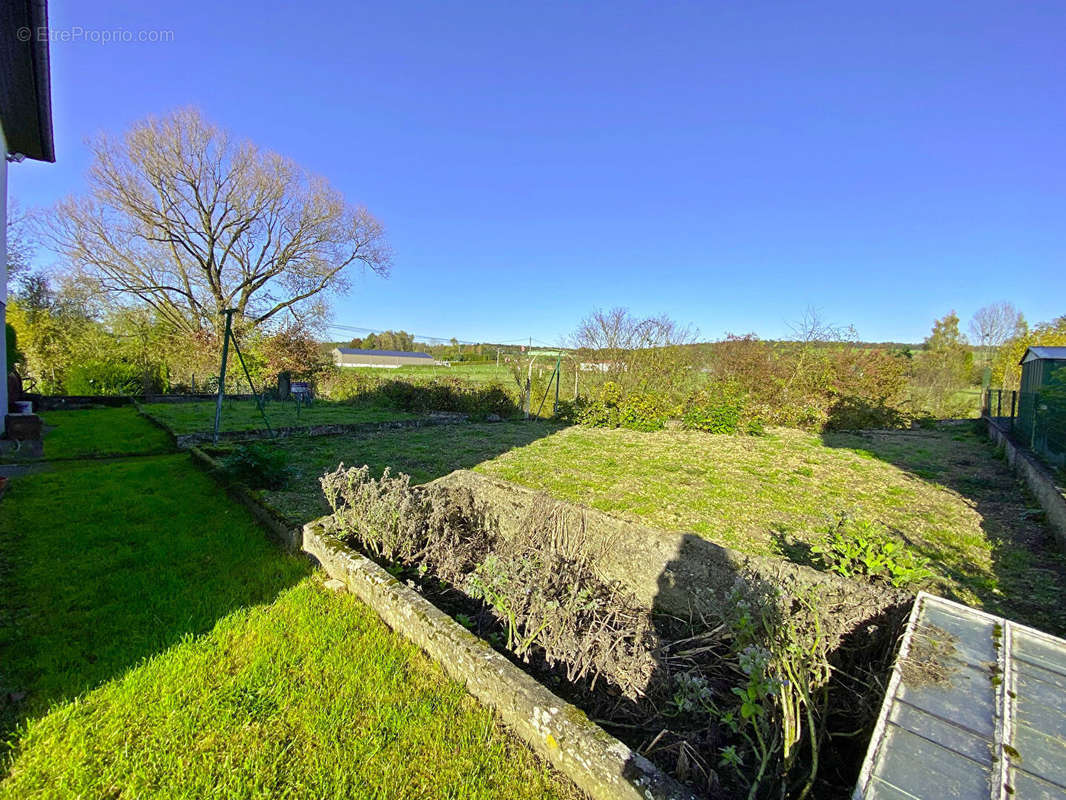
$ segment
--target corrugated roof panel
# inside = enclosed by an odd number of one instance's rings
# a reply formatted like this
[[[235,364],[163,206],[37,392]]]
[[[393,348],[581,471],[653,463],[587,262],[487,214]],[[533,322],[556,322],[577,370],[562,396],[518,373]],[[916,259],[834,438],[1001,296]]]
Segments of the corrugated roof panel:
[[[1066,641],[957,603],[922,592],[915,602],[881,711],[853,797],[857,799],[974,800],[1066,800]]]
[[[1041,359],[1052,360],[1066,360],[1066,346],[1032,346],[1027,349],[1019,363],[1025,363],[1029,361]]]

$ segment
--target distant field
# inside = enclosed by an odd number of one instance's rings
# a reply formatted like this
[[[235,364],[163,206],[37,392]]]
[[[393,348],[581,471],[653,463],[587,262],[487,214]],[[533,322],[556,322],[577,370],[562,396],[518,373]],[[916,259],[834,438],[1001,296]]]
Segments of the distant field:
[[[456,362],[451,367],[441,366],[424,366],[402,367],[391,369],[369,368],[344,368],[344,372],[353,372],[373,375],[385,378],[423,378],[444,377],[457,378],[474,383],[486,383],[499,382],[508,387],[515,387],[516,383],[509,367],[502,363],[498,368],[495,362],[475,363]],[[548,380],[555,365],[555,359],[547,357],[538,357],[534,363],[533,376],[544,381]],[[564,360],[562,367],[561,396],[572,397],[574,377],[573,371]]]
[[[819,435],[778,428],[761,437],[737,437],[678,431],[645,433],[516,422],[454,426],[414,431],[385,431],[366,436],[291,439],[278,444],[291,453],[298,476],[285,491],[265,493],[264,499],[296,524],[326,512],[317,477],[341,462],[409,473],[417,481],[426,481],[458,468],[469,468],[634,520],[669,529],[690,530],[709,540],[752,554],[777,555],[802,563],[812,563],[811,546],[822,537],[838,512],[886,525],[892,537],[931,562],[937,590],[1052,631],[1066,631],[1066,560],[1053,548],[1046,526],[993,448],[966,424],[932,430]]]
[[[509,368],[502,363],[498,368],[494,361],[482,363],[467,363],[457,362],[452,367],[434,365],[420,366],[405,366],[392,369],[355,367],[341,369],[345,373],[367,374],[383,378],[416,378],[453,377],[476,383],[485,383],[498,382],[511,384],[513,380]]]
[[[296,408],[295,403],[275,401],[266,403],[266,414],[272,428],[289,427],[301,427],[326,424],[349,424],[383,422],[416,418],[416,414],[385,408],[337,403],[317,399],[311,407]],[[213,401],[199,402],[163,403],[146,404],[140,407],[145,413],[162,422],[178,434],[212,431],[214,426],[215,405]],[[264,420],[254,400],[227,400],[223,404],[221,428],[223,432],[265,429]]]

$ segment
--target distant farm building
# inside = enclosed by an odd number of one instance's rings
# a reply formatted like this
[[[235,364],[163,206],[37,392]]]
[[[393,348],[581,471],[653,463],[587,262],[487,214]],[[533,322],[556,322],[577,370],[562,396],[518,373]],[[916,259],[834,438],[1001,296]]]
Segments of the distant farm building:
[[[628,365],[622,362],[580,362],[579,367],[580,371],[587,372],[599,372],[603,373],[623,371],[622,372],[628,371]]]
[[[435,364],[433,356],[427,353],[383,350],[369,350],[346,348],[333,348],[332,353],[334,364],[340,367],[358,367],[397,368],[405,366],[423,366]]]

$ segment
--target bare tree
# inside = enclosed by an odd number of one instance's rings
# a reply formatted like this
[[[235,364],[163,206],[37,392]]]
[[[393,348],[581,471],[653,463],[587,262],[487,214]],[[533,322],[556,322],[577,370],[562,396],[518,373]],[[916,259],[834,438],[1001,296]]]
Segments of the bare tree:
[[[807,306],[799,320],[789,323],[789,327],[792,332],[792,340],[798,343],[798,353],[793,365],[792,373],[785,385],[789,389],[813,368],[818,368],[825,375],[828,370],[825,348],[829,345],[855,342],[858,336],[853,326],[842,327],[825,320],[822,316],[821,311],[813,306]]]
[[[625,383],[643,383],[647,385],[668,384],[690,369],[694,360],[694,351],[686,345],[694,344],[697,334],[693,329],[680,325],[665,315],[642,318],[634,316],[628,309],[616,307],[608,311],[596,310],[585,318],[570,339],[570,345],[578,350],[577,360],[598,364],[596,372]]]
[[[1002,301],[978,309],[971,320],[969,326],[974,342],[981,348],[985,365],[989,364],[995,351],[1009,338],[1014,335],[1023,323],[1023,317],[1010,302]]]
[[[195,332],[216,327],[221,310],[236,307],[242,324],[256,328],[287,315],[302,322],[313,322],[325,315],[330,297],[348,290],[351,268],[365,268],[387,276],[391,260],[381,224],[363,208],[351,206],[325,179],[307,173],[291,160],[231,136],[205,119],[197,109],[182,109],[160,118],[149,118],[132,126],[120,140],[103,135],[90,143],[93,159],[89,174],[89,194],[62,201],[44,226],[55,248],[102,291],[126,304],[149,306],[180,331]]]

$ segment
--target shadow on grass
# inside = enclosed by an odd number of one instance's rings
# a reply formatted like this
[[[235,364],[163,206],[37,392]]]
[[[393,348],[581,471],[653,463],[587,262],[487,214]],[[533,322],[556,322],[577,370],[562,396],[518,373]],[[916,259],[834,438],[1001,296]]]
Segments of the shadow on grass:
[[[637,732],[618,731],[630,746],[694,788],[699,796],[712,800],[747,796],[753,780],[761,785],[758,796],[800,796],[805,785],[811,796],[835,800],[850,797],[877,714],[900,627],[909,609],[910,598],[904,594],[856,584],[769,559],[753,560],[692,534],[686,534],[659,575],[651,610],[659,645],[654,652],[654,667],[645,688],[646,696],[658,709],[674,709]],[[778,736],[783,718],[771,696],[763,697],[763,741],[771,742],[761,769],[755,730],[761,723],[745,717],[737,693],[749,686],[741,665],[753,649],[764,648],[790,660],[796,676],[810,696],[816,725],[802,725],[794,762],[786,763]],[[688,708],[677,705],[694,696],[694,677],[711,691],[713,699],[695,701]],[[825,662],[804,659],[807,652],[823,653],[833,670],[815,673],[805,667]],[[635,776],[639,771],[639,759],[631,759],[626,772]],[[741,758],[737,765],[722,757],[732,751]]]
[[[1066,634],[1066,617],[1061,610],[1066,602],[1066,558],[1059,552],[1042,515],[1033,513],[1035,502],[998,455],[976,420],[942,422],[931,428],[916,430],[876,430],[852,432],[826,432],[821,439],[828,446],[856,451],[884,461],[924,481],[935,484],[961,495],[980,517],[980,529],[991,546],[991,574],[965,562],[965,558],[951,559],[950,554],[958,550],[951,540],[951,531],[943,531],[943,542],[922,542],[902,531],[892,532],[917,553],[931,561],[936,571],[972,592],[987,610],[1058,635]]]
[[[310,572],[307,561],[280,553],[244,508],[232,503],[208,476],[194,468],[185,454],[105,462],[62,463],[50,471],[14,478],[0,506],[0,739],[6,741],[20,724],[46,712],[50,705],[76,696],[188,637],[210,630],[217,620],[241,606],[271,601],[279,592]]]
[[[275,444],[289,454],[293,476],[285,490],[264,492],[263,499],[292,525],[301,525],[330,512],[318,483],[320,475],[336,469],[342,461],[346,466],[368,465],[376,478],[388,467],[393,474],[404,473],[410,475],[413,483],[425,483],[459,469],[469,469],[513,449],[523,447],[562,429],[559,424],[541,421],[514,421],[493,423],[469,423],[410,429],[385,430],[367,434],[320,437],[295,437],[277,440]],[[217,455],[225,455],[225,450],[211,451]]]

